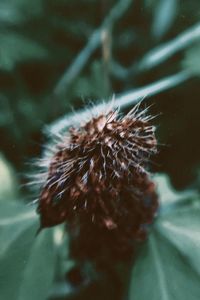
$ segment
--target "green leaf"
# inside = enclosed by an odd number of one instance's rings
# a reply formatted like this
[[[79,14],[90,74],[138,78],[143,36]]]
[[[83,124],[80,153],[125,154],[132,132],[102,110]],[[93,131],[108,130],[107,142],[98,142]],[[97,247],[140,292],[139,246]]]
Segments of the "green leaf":
[[[180,204],[185,200],[189,199],[194,198],[197,196],[195,191],[189,190],[183,191],[185,192],[176,191],[171,185],[170,180],[168,175],[164,174],[158,174],[153,176],[153,179],[157,186],[157,193],[158,193],[161,206],[161,210],[164,210],[166,206],[171,204],[172,205],[176,203],[178,204],[179,203]]]
[[[10,163],[4,156],[0,151],[0,175],[1,173],[0,180],[0,201],[6,199],[13,200],[17,198],[18,194],[18,188],[17,177],[14,170],[12,165]]]
[[[51,231],[43,231],[38,237],[31,250],[28,263],[24,272],[23,281],[22,279],[19,295],[19,299],[22,300],[28,299],[31,300],[42,300],[46,299],[53,281],[54,274],[55,256],[55,252],[53,248],[53,244],[52,233]]]
[[[94,61],[90,69],[90,75],[87,77],[80,77],[76,82],[76,89],[74,89],[75,94],[81,97],[89,97],[102,98],[105,96],[106,92],[106,83],[105,76],[101,76],[104,72],[102,62],[98,61]]]
[[[186,51],[184,61],[183,59],[182,66],[183,68],[188,70],[194,74],[195,75],[200,75],[200,63],[199,59],[200,53],[200,43],[196,43],[195,45],[191,47]]]
[[[159,198],[162,204],[172,203],[173,202],[180,198],[179,193],[174,190],[171,186],[169,177],[165,174],[158,174],[153,177],[153,178],[157,186],[157,191],[159,195]]]
[[[48,54],[47,50],[36,42],[28,38],[17,33],[15,33],[10,31],[0,32],[0,69],[11,71],[18,62],[25,61],[32,59],[42,59],[46,58]]]
[[[129,297],[130,300],[142,300],[146,299],[161,300],[196,300],[200,298],[200,287],[199,283],[200,279],[200,239],[199,235],[200,227],[200,205],[192,204],[191,206],[185,207],[161,218],[157,221],[151,234],[148,241],[143,248],[133,268],[130,286]]]
[[[177,249],[183,256],[187,257],[188,262],[195,271],[200,275],[200,233],[199,235],[200,229],[200,209],[199,205],[189,208],[187,207],[165,217],[160,221],[159,221],[157,225],[157,229],[163,237]]]
[[[37,216],[32,208],[20,203],[6,203],[2,201],[0,204],[0,241],[1,245],[0,254],[0,287],[2,299],[7,300],[13,299],[20,300],[30,300],[35,299],[42,300],[46,299],[52,284],[55,266],[55,254],[52,237],[52,232],[47,230],[36,236],[36,233],[39,226]]]
[[[158,0],[160,1],[156,1],[156,4],[154,10],[154,16],[152,26],[152,33],[156,38],[160,38],[164,36],[168,31],[172,25],[176,17],[178,5],[177,0]]]

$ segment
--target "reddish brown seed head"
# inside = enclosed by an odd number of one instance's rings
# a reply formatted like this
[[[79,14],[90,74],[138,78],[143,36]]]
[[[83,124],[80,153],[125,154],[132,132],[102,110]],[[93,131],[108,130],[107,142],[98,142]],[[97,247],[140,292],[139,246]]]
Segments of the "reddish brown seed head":
[[[150,155],[156,153],[156,146],[157,144],[154,132],[155,127],[149,124],[150,117],[145,116],[145,111],[138,111],[138,106],[122,118],[117,111],[111,111],[93,118],[80,128],[71,128],[66,136],[63,136],[62,141],[56,145],[56,148],[48,164],[47,177],[42,187],[39,199],[38,211],[40,215],[41,223],[41,227],[48,227],[65,222],[71,225],[85,223],[109,230],[123,230],[137,239],[142,238],[145,234],[146,230],[145,225],[151,223],[157,208],[157,198],[154,185],[151,181],[145,169],[145,167]]]

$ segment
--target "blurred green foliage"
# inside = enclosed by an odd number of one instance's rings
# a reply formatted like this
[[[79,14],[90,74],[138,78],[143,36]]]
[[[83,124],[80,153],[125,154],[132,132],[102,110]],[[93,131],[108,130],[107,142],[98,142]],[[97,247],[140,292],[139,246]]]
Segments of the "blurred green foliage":
[[[200,257],[199,252],[200,243],[199,236],[200,221],[199,216],[200,215],[199,198],[197,203],[190,206],[185,206],[174,211],[165,216],[161,217],[156,223],[148,241],[137,259],[133,269],[130,288],[129,299],[136,299],[141,300],[149,298],[154,300],[159,299],[192,299],[197,300],[200,294],[199,277],[199,261]]]
[[[195,73],[199,73],[198,60],[199,43],[195,44],[165,62],[145,72],[134,72],[134,67],[146,52],[171,39],[199,20],[199,0],[186,1],[170,0],[165,1],[159,0],[131,1],[119,20],[108,31],[111,41],[110,49],[111,53],[110,63],[105,64],[101,49],[95,50],[84,68],[70,83],[66,91],[62,97],[55,96],[54,91],[63,74],[90,38],[91,34],[98,28],[116,1],[96,1],[82,0],[78,3],[68,0],[49,1],[41,0],[34,1],[20,0],[10,1],[0,1],[0,123],[1,149],[19,170],[24,169],[24,160],[39,154],[42,141],[41,129],[46,124],[65,114],[73,108],[81,107],[90,100],[100,99],[107,96],[140,86],[175,72],[180,67],[192,69]],[[168,172],[176,186],[181,187],[190,183],[194,178],[193,168],[199,161],[199,145],[196,140],[199,126],[199,119],[197,114],[199,106],[198,95],[198,80],[192,80],[182,86],[152,98],[154,105],[153,112],[162,114],[156,122],[163,125],[158,128],[161,143],[166,143],[167,147],[161,149],[154,170]],[[122,78],[119,66],[126,68],[133,66],[133,72]]]
[[[199,197],[195,192],[199,187],[200,144],[198,140],[200,125],[199,79],[200,69],[199,55],[200,49],[200,33],[191,26],[200,22],[200,7],[199,0],[157,0],[121,1],[107,0],[98,1],[84,0],[77,1],[67,0],[0,0],[0,134],[1,138],[0,173],[0,293],[3,300],[62,299],[122,299],[122,293],[130,300],[159,299],[196,300],[200,298],[199,279],[199,256],[200,244],[198,235],[200,227]],[[27,206],[27,190],[21,197],[18,186],[25,181],[21,174],[29,170],[24,163],[41,154],[44,141],[43,131],[44,127],[74,109],[82,108],[92,100],[95,103],[104,98],[155,82],[166,76],[171,75],[181,70],[185,70],[196,76],[181,85],[151,98],[147,101],[154,104],[150,109],[153,114],[161,114],[155,121],[158,125],[157,135],[161,145],[157,156],[151,167],[152,171],[168,173],[170,177],[159,175],[155,177],[161,197],[161,210],[152,230],[149,241],[141,247],[130,274],[130,266],[116,266],[120,276],[92,274],[89,262],[84,268],[84,274],[69,272],[77,263],[67,258],[67,237],[63,238],[63,229],[48,230],[35,237],[38,226],[38,219],[32,206]],[[73,64],[76,58],[90,42],[93,33],[98,33],[110,11],[114,22],[105,22],[104,35],[100,32],[98,43],[94,45],[83,67],[76,71],[84,59],[79,60],[79,64]],[[152,64],[146,64],[149,52],[162,46],[167,57],[160,62],[156,58]],[[179,35],[190,29],[190,38],[185,47],[181,47]],[[176,188],[189,188],[193,191],[184,190],[178,193],[170,184],[171,180]],[[176,50],[172,54],[169,45],[172,40]],[[65,279],[66,272],[72,275]],[[185,43],[186,35],[180,40]],[[82,276],[87,279],[82,284]],[[62,78],[68,78],[63,83]],[[57,89],[61,85],[63,90]]]
[[[40,299],[125,299],[122,294],[127,295],[128,299],[143,299],[148,297],[152,299],[186,299],[197,300],[200,294],[199,283],[199,263],[200,257],[199,253],[200,245],[199,235],[200,221],[200,203],[198,193],[185,191],[180,193],[174,191],[169,184],[169,178],[164,175],[158,175],[154,178],[157,183],[161,202],[160,212],[150,234],[148,241],[143,244],[133,264],[130,280],[127,271],[131,266],[112,266],[113,270],[117,270],[116,274],[110,271],[102,277],[90,271],[89,261],[84,267],[84,276],[90,276],[85,280],[75,272],[65,278],[65,274],[76,266],[67,253],[67,240],[63,235],[63,227],[58,227],[53,230],[44,231],[35,237],[39,224],[33,207],[14,201],[0,201],[0,240],[1,244],[0,259],[0,290],[4,300],[15,299],[25,300]],[[123,289],[124,279],[127,290]],[[57,282],[53,285],[53,278]]]
[[[7,201],[0,201],[0,239],[1,243],[0,260],[1,269],[0,272],[0,287],[2,299],[30,299],[28,300],[37,299],[43,300],[47,298],[53,280],[55,265],[55,250],[53,246],[52,232],[48,231],[44,232],[36,239],[35,236],[38,225],[38,219],[33,209],[17,202]]]

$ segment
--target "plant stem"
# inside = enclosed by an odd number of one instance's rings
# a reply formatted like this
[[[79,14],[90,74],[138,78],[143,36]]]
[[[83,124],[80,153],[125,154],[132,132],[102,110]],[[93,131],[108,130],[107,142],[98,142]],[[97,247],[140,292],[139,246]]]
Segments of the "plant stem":
[[[116,107],[124,108],[134,104],[138,102],[143,98],[148,96],[148,97],[159,93],[166,90],[174,87],[184,82],[189,79],[194,75],[189,72],[185,70],[177,73],[173,75],[169,76],[157,81],[143,87],[141,87],[125,93],[116,97],[114,101],[105,102],[101,102],[101,103],[94,106],[89,109],[79,110],[77,112],[68,114],[64,116],[60,119],[53,123],[49,126],[45,128],[46,133],[54,134],[57,135],[68,127],[73,126],[80,123],[85,121],[93,115],[97,114],[104,110],[109,108],[109,106],[113,108],[118,108]]]
[[[64,73],[59,81],[56,86],[54,91],[57,96],[61,96],[66,93],[67,90],[69,86],[82,70],[88,61],[93,52],[97,49],[101,42],[102,31],[104,31],[104,28],[112,27],[115,22],[120,19],[132,3],[132,0],[120,0],[111,10],[107,17],[104,20],[101,26],[93,32],[92,36],[89,38],[88,42],[69,67]]]
[[[184,49],[190,46],[195,42],[200,41],[200,22],[197,23],[190,28],[181,33],[173,39],[163,44],[162,44],[151,50],[140,59],[138,63],[133,63],[128,69],[124,67],[117,62],[113,61],[112,64],[112,74],[118,78],[125,80],[132,75],[143,71],[147,71],[159,65],[168,59],[175,54]]]

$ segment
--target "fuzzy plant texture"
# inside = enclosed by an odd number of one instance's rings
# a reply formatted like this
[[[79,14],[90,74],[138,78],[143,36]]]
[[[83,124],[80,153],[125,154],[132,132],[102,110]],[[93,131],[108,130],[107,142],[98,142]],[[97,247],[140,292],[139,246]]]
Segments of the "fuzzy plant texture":
[[[129,251],[133,248],[134,241],[143,240],[147,237],[148,225],[152,222],[158,207],[158,198],[155,190],[155,186],[146,170],[147,163],[151,155],[157,153],[157,143],[155,135],[155,127],[150,124],[151,116],[146,114],[147,109],[141,110],[139,103],[127,115],[121,116],[118,110],[108,110],[92,118],[80,127],[75,128],[71,127],[69,131],[60,136],[60,141],[57,140],[52,150],[52,154],[48,159],[44,158],[42,165],[46,165],[42,172],[44,180],[42,184],[38,204],[38,213],[40,214],[41,228],[54,226],[65,222],[69,226],[74,242],[82,251],[82,256],[86,258],[91,255],[96,259],[106,251],[112,255]],[[98,236],[96,249],[98,253],[92,248],[94,234]],[[86,231],[90,237],[84,245],[83,241]]]

